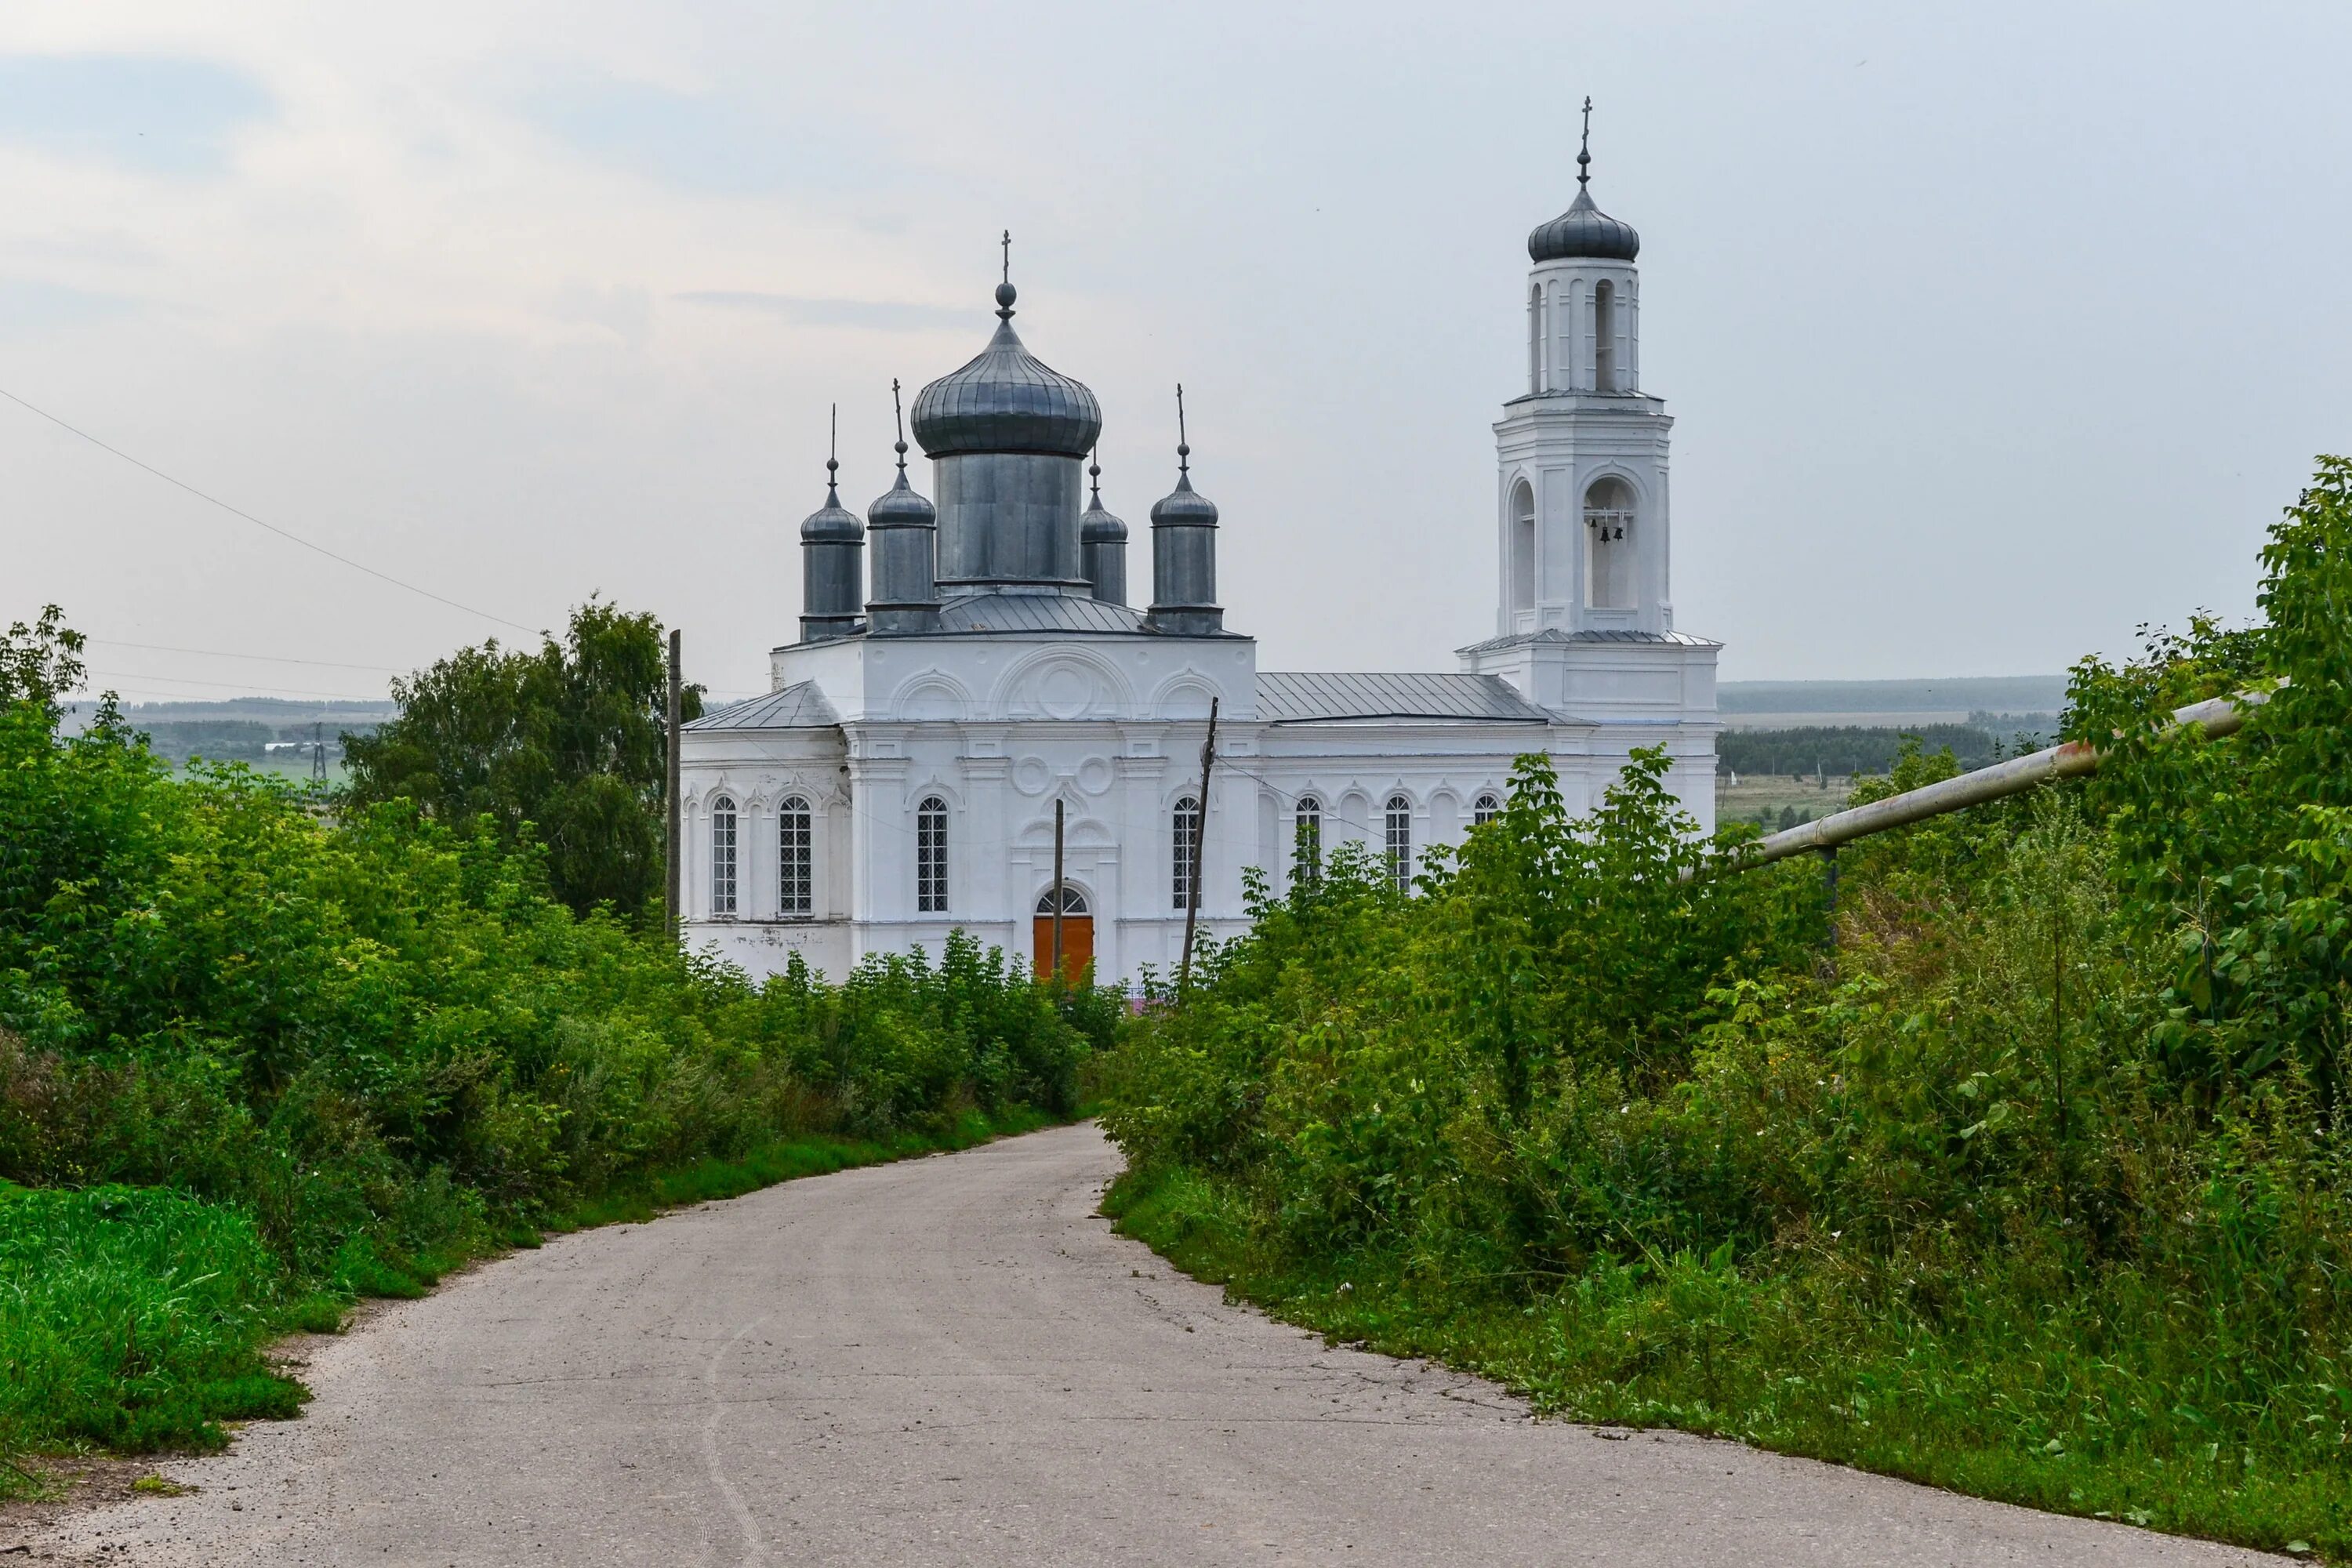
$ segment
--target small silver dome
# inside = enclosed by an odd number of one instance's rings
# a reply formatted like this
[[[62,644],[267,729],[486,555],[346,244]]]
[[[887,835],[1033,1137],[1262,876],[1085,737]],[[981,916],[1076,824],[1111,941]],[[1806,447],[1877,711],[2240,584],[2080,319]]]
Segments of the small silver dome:
[[[1214,503],[1193,489],[1188,473],[1181,473],[1176,489],[1153,505],[1149,517],[1154,525],[1214,525],[1220,516]]]
[[[1108,511],[1101,503],[1098,479],[1100,468],[1098,464],[1090,464],[1088,471],[1093,486],[1088,510],[1082,515],[1080,536],[1082,544],[1095,543],[1125,542],[1129,536],[1128,527],[1123,521]]]
[[[1527,244],[1534,263],[1562,259],[1600,259],[1633,262],[1639,257],[1640,238],[1633,226],[1599,211],[1586,188],[1581,188],[1569,211],[1532,230]]]
[[[864,529],[857,517],[840,504],[835,476],[837,470],[837,461],[829,459],[826,466],[828,470],[828,494],[825,504],[804,519],[801,526],[801,536],[804,542],[835,541],[851,542],[863,541]]]
[[[869,525],[878,528],[899,526],[933,526],[936,521],[936,509],[930,500],[913,489],[908,479],[902,462],[894,486],[868,506],[867,520]]]

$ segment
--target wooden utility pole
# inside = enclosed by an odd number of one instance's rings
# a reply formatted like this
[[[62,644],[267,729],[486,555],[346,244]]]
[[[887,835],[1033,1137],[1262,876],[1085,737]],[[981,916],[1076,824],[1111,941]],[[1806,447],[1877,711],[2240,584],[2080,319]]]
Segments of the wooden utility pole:
[[[682,678],[682,632],[673,628],[669,638],[667,704],[667,812],[665,911],[670,935],[674,942],[679,933],[683,914],[681,904],[683,837],[680,795],[681,772]]]
[[[1056,988],[1061,984],[1064,973],[1064,910],[1065,906],[1064,863],[1066,802],[1057,796],[1055,805],[1051,955],[1053,973]]]
[[[1196,817],[1192,868],[1188,882],[1187,910],[1178,989],[1181,996],[1188,988],[1190,967],[1201,895],[1209,807],[1209,793],[1220,699],[1213,696],[1206,735],[1202,751],[1202,780]]]

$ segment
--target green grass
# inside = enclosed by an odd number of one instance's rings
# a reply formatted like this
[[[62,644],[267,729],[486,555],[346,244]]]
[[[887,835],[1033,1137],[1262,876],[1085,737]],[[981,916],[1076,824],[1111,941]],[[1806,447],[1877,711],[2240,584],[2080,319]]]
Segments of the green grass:
[[[316,1285],[291,1278],[243,1210],[156,1188],[28,1189],[0,1182],[0,1499],[43,1495],[41,1478],[5,1457],[105,1449],[120,1452],[217,1449],[231,1420],[291,1417],[310,1395],[301,1384],[269,1367],[263,1352],[287,1331],[336,1332],[354,1299],[421,1297],[451,1270],[488,1255],[541,1244],[541,1227],[513,1226],[481,1247],[409,1253],[356,1243],[337,1256],[328,1279]],[[735,1160],[708,1159],[603,1194],[558,1214],[543,1229],[560,1234],[611,1223],[649,1221],[664,1209],[739,1195],[787,1180],[971,1146],[1053,1124],[1057,1119],[1024,1107],[992,1116],[971,1110],[930,1131],[871,1140],[817,1134],[776,1141]]]
[[[247,1215],[162,1190],[106,1186],[79,1192],[0,1188],[0,1453],[38,1447],[100,1446],[124,1451],[218,1446],[224,1420],[293,1415],[306,1395],[298,1384],[268,1370],[258,1351],[288,1310],[280,1270]],[[0,1471],[0,1487],[24,1487],[22,1476]]]
[[[1660,1258],[1649,1268],[1603,1264],[1588,1276],[1529,1294],[1417,1277],[1405,1258],[1360,1256],[1308,1262],[1286,1257],[1255,1232],[1241,1195],[1192,1171],[1123,1175],[1106,1197],[1105,1213],[1177,1267],[1288,1321],[1391,1354],[1433,1359],[1493,1379],[1528,1397],[1540,1411],[1578,1420],[1715,1435],[2017,1504],[2338,1561],[2352,1560],[2352,1390],[2331,1386],[2293,1391],[2261,1412],[2176,1409],[2179,1369],[2167,1365],[2168,1336],[2134,1327],[2163,1317],[2166,1303],[2135,1299],[2129,1279],[2107,1279],[2070,1309],[1996,1278],[1937,1316],[1898,1309],[1835,1256],[1746,1272],[1719,1258]],[[2215,1440],[2182,1439],[2202,1421]]]

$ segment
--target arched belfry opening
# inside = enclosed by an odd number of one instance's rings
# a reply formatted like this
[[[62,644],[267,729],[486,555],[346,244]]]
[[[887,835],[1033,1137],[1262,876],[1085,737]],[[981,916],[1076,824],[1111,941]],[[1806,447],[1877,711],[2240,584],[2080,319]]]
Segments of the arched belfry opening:
[[[1631,609],[1635,607],[1635,553],[1638,542],[1635,497],[1629,484],[1613,475],[1598,479],[1585,492],[1583,514],[1587,538],[1587,605],[1596,609]]]
[[[1507,603],[1513,614],[1533,610],[1536,603],[1536,505],[1533,489],[1523,478],[1512,488],[1507,534]]]

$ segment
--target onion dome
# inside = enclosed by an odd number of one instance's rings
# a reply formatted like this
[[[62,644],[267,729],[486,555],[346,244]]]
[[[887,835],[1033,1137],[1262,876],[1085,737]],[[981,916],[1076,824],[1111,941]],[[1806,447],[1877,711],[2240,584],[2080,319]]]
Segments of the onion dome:
[[[804,542],[857,542],[863,540],[864,529],[856,514],[840,505],[835,477],[838,466],[837,459],[829,458],[826,466],[828,472],[828,493],[825,504],[804,519],[801,526],[801,537]]]
[[[933,527],[938,514],[933,503],[910,487],[906,466],[908,445],[902,437],[895,445],[898,459],[898,476],[892,487],[868,507],[867,523],[874,528],[909,527]]]
[[[1563,259],[1600,259],[1633,262],[1638,258],[1640,239],[1633,226],[1601,212],[1586,190],[1580,190],[1573,204],[1565,213],[1532,230],[1528,242],[1530,258],[1537,263]]]
[[[1103,508],[1099,492],[1099,461],[1089,464],[1088,471],[1092,488],[1089,506],[1081,518],[1081,544],[1123,542],[1129,538],[1129,530],[1124,521]]]
[[[1580,192],[1568,211],[1531,231],[1528,243],[1530,257],[1535,263],[1565,259],[1593,259],[1633,262],[1638,257],[1641,240],[1633,226],[1601,212],[1589,193],[1589,136],[1591,102],[1588,97],[1584,105],[1584,139],[1578,154]]]
[[[966,453],[1028,453],[1084,458],[1100,433],[1101,411],[1094,394],[1083,384],[1057,373],[1029,353],[1011,324],[1017,292],[1009,280],[1009,258],[1006,278],[996,289],[1000,327],[984,351],[963,367],[926,385],[914,403],[911,421],[916,440],[932,458]]]
[[[1217,522],[1219,514],[1215,504],[1192,489],[1188,471],[1181,471],[1175,489],[1152,505],[1149,517],[1155,527],[1180,526],[1212,526]],[[1180,458],[1188,455],[1190,448],[1180,447]]]

